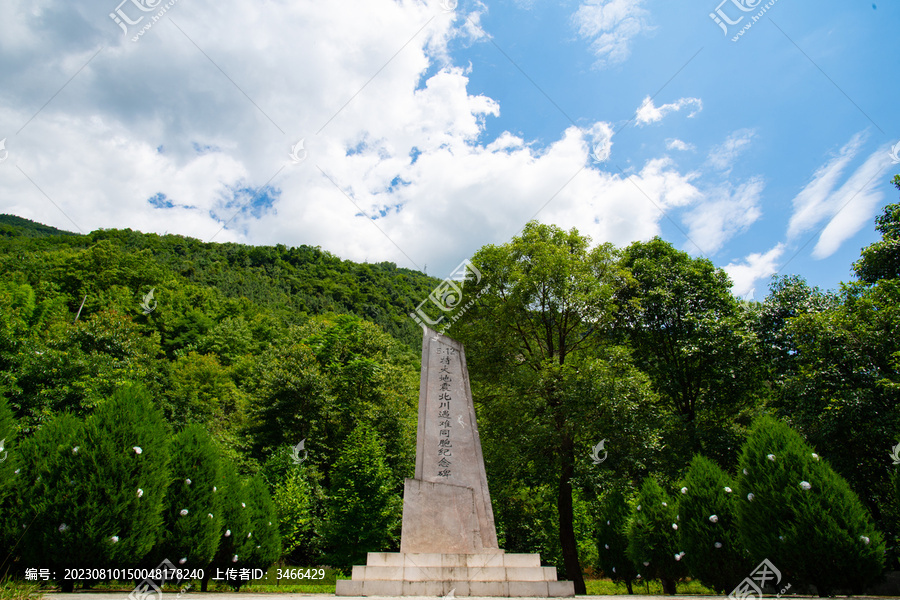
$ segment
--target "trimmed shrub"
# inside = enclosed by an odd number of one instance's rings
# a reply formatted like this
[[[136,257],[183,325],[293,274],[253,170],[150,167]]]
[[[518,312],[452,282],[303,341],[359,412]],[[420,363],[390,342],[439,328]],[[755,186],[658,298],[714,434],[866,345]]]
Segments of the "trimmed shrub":
[[[670,595],[676,593],[676,582],[688,575],[685,563],[681,560],[684,556],[678,544],[678,520],[675,503],[665,492],[654,479],[648,477],[644,481],[640,491],[635,501],[628,528],[628,537],[629,541],[627,553],[644,579],[660,579],[664,593]]]
[[[626,532],[631,510],[624,493],[620,490],[613,490],[603,497],[598,515],[598,523],[596,531],[596,540],[598,552],[598,565],[604,576],[617,583],[625,582],[629,594],[633,593],[632,588],[632,582],[636,579],[638,572],[627,553],[628,543]]]
[[[349,566],[355,564],[364,564],[367,552],[391,550],[398,542],[402,510],[402,499],[394,492],[393,477],[385,462],[385,452],[374,431],[361,422],[348,437],[343,451],[336,462],[332,476],[329,496],[326,503],[325,538],[330,550],[329,561],[338,566]]]
[[[153,567],[163,559],[168,559],[178,566],[188,569],[207,568],[215,555],[223,529],[224,519],[221,508],[221,494],[212,490],[220,483],[222,470],[218,449],[204,428],[197,423],[187,426],[173,438],[171,448],[172,457],[171,477],[166,493],[164,514],[164,531],[161,542],[154,554]]]
[[[751,572],[753,565],[745,556],[745,552],[740,542],[736,519],[737,506],[739,498],[736,485],[725,472],[712,461],[700,455],[695,455],[682,484],[678,505],[680,546],[685,553],[684,559],[691,576],[719,593],[731,591]]]
[[[787,425],[770,417],[762,417],[756,421],[740,456],[738,487],[739,499],[737,516],[741,540],[755,563],[767,558],[792,581],[815,585],[820,596],[830,595],[839,590],[849,590],[857,594],[877,579],[881,572],[885,547],[882,536],[874,527],[865,508],[848,484]]]

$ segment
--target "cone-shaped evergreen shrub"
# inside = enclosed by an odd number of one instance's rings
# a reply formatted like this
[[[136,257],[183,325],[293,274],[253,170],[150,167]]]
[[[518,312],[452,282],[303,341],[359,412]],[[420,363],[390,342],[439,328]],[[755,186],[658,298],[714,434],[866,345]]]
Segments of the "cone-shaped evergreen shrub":
[[[628,529],[628,555],[637,568],[643,579],[660,579],[665,594],[674,594],[676,590],[676,581],[684,578],[688,574],[683,558],[682,550],[678,545],[678,522],[675,503],[665,492],[654,479],[648,477],[644,481],[633,508]]]
[[[246,566],[266,570],[281,556],[281,544],[276,511],[267,486],[262,476],[258,475],[251,478],[247,483],[246,492],[249,499],[248,506],[250,512],[250,547]]]
[[[171,432],[160,411],[155,407],[147,390],[139,385],[127,385],[116,392],[111,399],[101,404],[85,422],[83,447],[69,458],[74,464],[74,483],[84,491],[78,497],[79,511],[71,525],[77,542],[69,547],[68,562],[69,566],[104,567],[130,567],[143,558],[157,543],[162,532],[162,514],[163,500],[169,480],[169,443]]]
[[[221,511],[223,518],[223,528],[216,553],[209,567],[206,571],[201,591],[206,591],[209,578],[217,575],[216,569],[224,570],[231,568],[245,568],[250,552],[252,538],[247,536],[251,531],[251,515],[252,511],[249,507],[249,498],[246,487],[239,476],[233,463],[223,462],[220,480],[213,493],[220,494]],[[229,580],[225,582],[236,588],[240,587],[241,581]]]
[[[636,577],[638,573],[633,563],[627,554],[628,540],[626,533],[631,508],[625,495],[621,490],[613,490],[603,497],[598,515],[597,533],[598,565],[604,576],[610,578],[614,582],[624,582],[628,588],[628,592],[632,594],[632,582]]]
[[[692,577],[720,593],[732,591],[751,571],[754,565],[746,557],[740,542],[736,519],[737,506],[739,499],[735,484],[725,472],[710,460],[700,455],[695,455],[684,480],[678,498],[679,529],[680,545],[685,553],[684,561]]]
[[[126,385],[98,407],[82,426],[70,417],[59,417],[43,426],[23,451],[20,476],[24,475],[21,491],[23,516],[37,512],[34,525],[23,539],[23,562],[29,567],[133,567],[157,544],[162,528],[162,501],[168,481],[168,428],[160,413],[154,406],[146,389],[135,385]],[[71,589],[72,581],[60,581],[63,590]],[[63,568],[56,568],[57,577],[63,577]]]
[[[770,417],[762,417],[755,422],[739,461],[738,492],[740,496],[737,515],[741,538],[755,564],[767,557],[790,582],[813,584],[820,595],[829,595],[841,589],[859,593],[880,575],[885,547],[881,534],[875,530],[865,508],[846,482],[787,425]]]
[[[0,504],[9,493],[13,485],[13,476],[18,463],[14,456],[15,452],[11,449],[14,445],[16,434],[15,419],[0,389]]]
[[[16,507],[10,519],[14,526],[13,531],[16,537],[21,537],[17,551],[24,567],[50,568],[62,577],[62,568],[69,565],[69,548],[75,537],[72,526],[76,521],[76,509],[86,500],[80,496],[82,486],[72,484],[74,474],[73,449],[83,446],[83,423],[69,414],[61,414],[49,420],[31,437],[24,440],[18,450],[18,473],[14,475],[16,489],[14,494]]]
[[[213,491],[214,486],[218,486],[221,480],[222,469],[219,451],[202,425],[192,424],[186,427],[173,438],[171,447],[172,461],[170,466],[171,476],[165,499],[163,539],[154,554],[153,567],[165,558],[186,569],[207,568],[215,555],[223,529],[224,519],[221,508],[222,494]]]
[[[15,500],[12,493],[14,489],[16,470],[21,462],[14,447],[14,441],[16,430],[14,418],[0,387],[0,551],[6,557],[14,546],[21,533],[15,531]]]
[[[326,542],[330,550],[330,559],[333,565],[342,566],[364,564],[367,552],[390,550],[397,542],[402,511],[402,500],[394,491],[393,478],[385,462],[384,450],[374,431],[361,422],[347,439],[342,453],[335,464],[330,487],[324,526]]]

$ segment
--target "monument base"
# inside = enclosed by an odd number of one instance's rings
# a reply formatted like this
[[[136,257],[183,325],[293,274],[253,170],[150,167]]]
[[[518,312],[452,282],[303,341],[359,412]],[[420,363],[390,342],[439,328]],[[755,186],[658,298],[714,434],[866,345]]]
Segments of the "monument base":
[[[368,553],[366,566],[353,566],[352,580],[337,580],[336,596],[446,596],[452,591],[454,596],[525,597],[574,597],[574,583],[570,581],[557,581],[556,567],[541,567],[539,554],[509,554],[496,550],[489,553],[465,554],[384,553]]]

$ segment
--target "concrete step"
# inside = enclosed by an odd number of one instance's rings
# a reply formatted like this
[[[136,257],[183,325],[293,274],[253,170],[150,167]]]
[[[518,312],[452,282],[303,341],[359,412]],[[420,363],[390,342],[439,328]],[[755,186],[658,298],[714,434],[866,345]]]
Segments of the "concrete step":
[[[428,567],[414,566],[353,566],[352,580],[424,581],[557,581],[556,567],[519,567],[493,566],[479,567],[457,566]]]
[[[540,567],[540,554],[507,554],[502,551],[491,553],[463,554],[388,553],[384,552],[371,552],[367,554],[366,566],[381,567]]]
[[[574,597],[574,583],[569,581],[409,581],[367,580],[338,580],[336,588],[336,596],[444,596],[453,591],[455,596],[522,597]]]

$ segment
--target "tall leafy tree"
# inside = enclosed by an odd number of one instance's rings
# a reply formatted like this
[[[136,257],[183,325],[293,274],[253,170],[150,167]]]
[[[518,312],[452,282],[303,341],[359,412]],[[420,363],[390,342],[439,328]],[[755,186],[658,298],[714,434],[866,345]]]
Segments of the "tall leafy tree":
[[[862,250],[862,256],[853,266],[855,272],[860,281],[872,284],[884,279],[900,279],[900,203],[894,203],[886,206],[882,214],[876,218],[876,228],[882,235],[882,239],[868,246]],[[900,190],[900,175],[896,175],[892,182]]]
[[[566,232],[557,227],[532,222],[507,245],[484,247],[472,258],[483,276],[478,283],[463,286],[465,296],[482,294],[453,332],[466,344],[468,363],[486,414],[486,438],[496,425],[499,439],[508,432],[507,444],[515,440],[523,469],[538,469],[537,481],[554,484],[559,522],[559,538],[566,577],[574,581],[576,594],[586,593],[574,527],[573,480],[576,475],[576,451],[589,452],[589,448],[578,444],[587,441],[589,423],[596,422],[596,410],[612,387],[588,375],[577,374],[582,366],[590,373],[589,364],[595,357],[614,318],[613,291],[627,276],[617,268],[614,250],[609,244],[590,249],[590,240],[574,230]],[[641,395],[640,380],[623,378],[622,383],[634,383],[627,392],[628,396]],[[573,392],[575,382],[592,389],[588,397]],[[619,366],[628,371],[628,360]]]
[[[755,405],[761,393],[757,344],[746,323],[748,315],[743,314],[730,290],[731,283],[726,273],[704,258],[693,258],[658,237],[648,242],[635,242],[623,251],[621,266],[632,273],[634,284],[619,288],[617,298],[623,307],[617,323],[634,351],[635,363],[650,376],[655,388],[675,418],[669,438],[685,466],[693,454],[702,451],[725,465],[732,461],[743,435],[733,419]],[[681,465],[671,465],[678,471]]]

